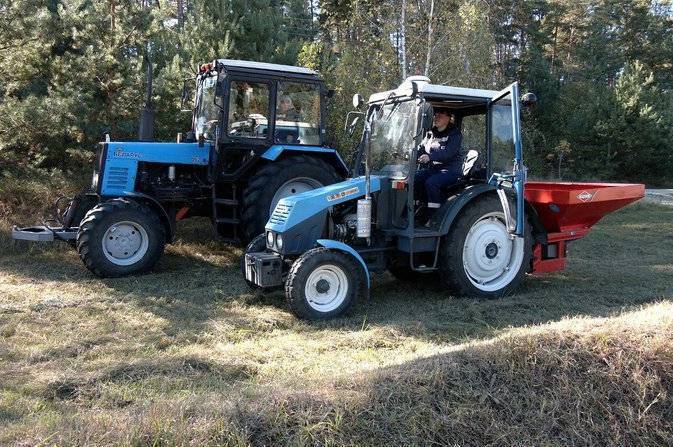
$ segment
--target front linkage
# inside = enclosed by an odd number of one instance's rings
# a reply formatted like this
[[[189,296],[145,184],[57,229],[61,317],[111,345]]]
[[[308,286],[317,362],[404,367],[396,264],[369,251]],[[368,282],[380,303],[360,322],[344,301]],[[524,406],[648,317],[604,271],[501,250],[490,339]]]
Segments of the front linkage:
[[[43,225],[24,227],[13,226],[12,231],[12,238],[15,240],[24,240],[36,242],[42,242],[63,241],[74,244],[79,228],[79,224],[88,211],[92,208],[99,202],[99,198],[97,194],[89,192],[83,192],[71,198],[63,196],[59,197],[50,208],[51,216],[44,216],[42,221]],[[67,202],[66,207],[61,206]]]

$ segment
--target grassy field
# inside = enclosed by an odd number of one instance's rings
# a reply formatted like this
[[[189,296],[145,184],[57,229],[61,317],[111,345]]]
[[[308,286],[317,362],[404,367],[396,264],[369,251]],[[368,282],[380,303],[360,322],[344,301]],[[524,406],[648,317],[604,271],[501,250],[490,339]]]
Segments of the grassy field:
[[[440,445],[673,445],[673,208],[635,204],[604,219],[586,239],[571,244],[569,268],[562,273],[530,278],[516,295],[495,301],[451,297],[431,280],[412,285],[398,282],[387,274],[375,277],[370,301],[360,305],[353,317],[316,324],[299,321],[287,311],[282,295],[256,296],[248,292],[238,272],[239,248],[213,242],[208,221],[186,222],[153,273],[144,276],[111,280],[92,277],[70,248],[13,246],[8,235],[9,219],[0,223],[0,445],[317,445],[435,444]]]

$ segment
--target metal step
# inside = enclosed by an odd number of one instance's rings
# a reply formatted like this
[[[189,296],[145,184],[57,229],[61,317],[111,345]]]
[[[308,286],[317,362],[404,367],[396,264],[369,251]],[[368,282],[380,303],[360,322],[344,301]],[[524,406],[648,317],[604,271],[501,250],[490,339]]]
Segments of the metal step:
[[[238,214],[239,201],[237,199],[235,184],[212,184],[212,219],[216,236],[221,240],[234,240],[238,239],[238,228],[240,224],[240,220]]]

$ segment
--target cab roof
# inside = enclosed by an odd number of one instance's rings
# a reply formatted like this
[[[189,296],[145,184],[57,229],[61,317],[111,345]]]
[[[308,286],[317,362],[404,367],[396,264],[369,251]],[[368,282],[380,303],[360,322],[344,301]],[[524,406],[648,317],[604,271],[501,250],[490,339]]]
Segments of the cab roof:
[[[440,99],[447,98],[456,98],[468,100],[472,99],[480,102],[491,99],[498,94],[498,91],[491,90],[457,87],[443,85],[431,84],[428,78],[421,76],[414,76],[407,79],[396,89],[372,94],[369,99],[369,103],[376,103],[384,100],[391,94],[396,97],[410,96],[412,93],[412,81],[416,82],[418,95],[426,97]]]
[[[218,59],[218,62],[224,66],[229,71],[242,71],[265,72],[273,72],[274,75],[294,75],[314,77],[318,78],[319,74],[315,71],[307,68],[287,65],[269,63],[252,61],[225,59]]]

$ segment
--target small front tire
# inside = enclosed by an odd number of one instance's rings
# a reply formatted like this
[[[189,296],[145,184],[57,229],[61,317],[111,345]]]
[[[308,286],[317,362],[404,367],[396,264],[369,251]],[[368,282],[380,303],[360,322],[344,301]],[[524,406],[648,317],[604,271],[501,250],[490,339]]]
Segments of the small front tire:
[[[294,314],[301,318],[309,320],[324,320],[340,316],[351,312],[366,289],[365,275],[362,267],[354,257],[349,254],[320,247],[307,251],[294,262],[288,275],[285,285],[286,297],[290,308]]]

